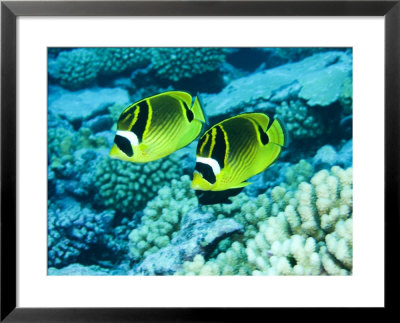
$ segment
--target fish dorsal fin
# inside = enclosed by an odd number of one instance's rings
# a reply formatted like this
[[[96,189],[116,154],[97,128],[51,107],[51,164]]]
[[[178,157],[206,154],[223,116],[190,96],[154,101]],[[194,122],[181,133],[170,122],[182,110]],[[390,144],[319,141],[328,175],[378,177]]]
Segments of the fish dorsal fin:
[[[252,113],[250,114],[243,114],[242,116],[246,117],[254,121],[266,132],[269,128],[270,127],[273,120],[273,119],[269,117],[265,114],[261,113]]]
[[[169,91],[171,92],[166,92],[163,94],[167,94],[176,97],[180,99],[186,103],[188,107],[190,107],[192,103],[192,97],[189,93],[181,91]]]
[[[247,114],[243,114],[239,116],[243,118],[247,119],[252,123],[255,130],[258,135],[259,144],[263,146],[267,145],[270,141],[268,133],[268,129],[270,128],[271,124],[273,121],[273,119],[262,113],[249,113]]]
[[[169,92],[165,92],[183,101],[184,102],[184,106],[189,122],[193,121],[191,120],[196,120],[205,125],[206,121],[206,120],[203,109],[198,96],[192,97],[189,93],[181,91],[173,91]]]

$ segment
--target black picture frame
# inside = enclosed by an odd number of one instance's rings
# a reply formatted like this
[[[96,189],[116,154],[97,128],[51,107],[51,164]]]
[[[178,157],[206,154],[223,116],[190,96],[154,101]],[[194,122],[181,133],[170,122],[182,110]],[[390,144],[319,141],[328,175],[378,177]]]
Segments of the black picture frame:
[[[16,20],[19,16],[384,16],[385,22],[385,195],[385,308],[390,309],[393,305],[393,297],[389,287],[398,285],[398,274],[391,274],[392,263],[398,254],[397,244],[390,239],[399,235],[399,172],[400,154],[399,140],[400,76],[400,0],[390,1],[261,1],[64,1],[2,1],[1,6],[1,322],[143,322],[230,321],[238,320],[237,311],[242,309],[216,308],[212,309],[176,308],[19,308],[16,304],[17,295],[16,268],[16,161],[16,39],[17,35]],[[265,314],[259,312],[266,309],[250,309],[254,317]]]

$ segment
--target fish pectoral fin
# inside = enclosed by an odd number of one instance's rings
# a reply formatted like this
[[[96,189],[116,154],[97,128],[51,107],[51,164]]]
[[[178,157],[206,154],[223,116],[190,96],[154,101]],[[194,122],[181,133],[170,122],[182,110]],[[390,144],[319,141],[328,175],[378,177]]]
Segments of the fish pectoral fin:
[[[230,189],[243,188],[253,183],[249,182],[243,182],[241,183],[240,183],[234,186],[230,187]]]

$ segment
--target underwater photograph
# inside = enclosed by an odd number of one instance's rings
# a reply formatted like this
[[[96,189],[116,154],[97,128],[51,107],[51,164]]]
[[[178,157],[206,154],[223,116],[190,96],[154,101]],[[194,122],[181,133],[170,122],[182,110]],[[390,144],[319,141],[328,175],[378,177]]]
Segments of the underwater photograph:
[[[133,275],[167,276],[178,275],[352,275],[353,255],[353,141],[353,55],[352,48],[326,47],[234,47],[83,47],[48,47],[48,216],[47,261],[48,275],[128,276]]]

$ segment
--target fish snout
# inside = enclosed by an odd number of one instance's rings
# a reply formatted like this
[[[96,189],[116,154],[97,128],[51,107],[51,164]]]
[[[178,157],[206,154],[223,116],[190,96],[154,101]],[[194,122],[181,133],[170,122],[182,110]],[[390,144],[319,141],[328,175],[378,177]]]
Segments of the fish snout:
[[[118,148],[114,143],[109,153],[109,155],[110,157],[115,159],[118,158],[119,153],[119,149]]]

